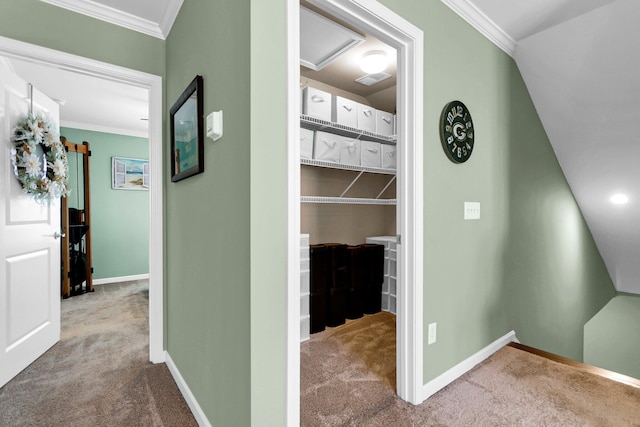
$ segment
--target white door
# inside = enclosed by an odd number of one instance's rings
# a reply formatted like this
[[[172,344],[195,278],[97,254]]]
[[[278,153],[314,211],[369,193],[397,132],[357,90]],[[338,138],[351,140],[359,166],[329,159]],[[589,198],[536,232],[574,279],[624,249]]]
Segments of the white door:
[[[13,174],[10,157],[11,137],[17,123],[28,114],[30,101],[28,84],[6,68],[2,67],[0,62],[0,307],[0,388],[35,360],[60,339],[60,240],[53,236],[60,231],[60,205],[58,201],[50,206],[41,206],[22,191],[19,183]],[[48,115],[55,123],[59,123],[59,106],[34,88],[33,93],[33,114]]]

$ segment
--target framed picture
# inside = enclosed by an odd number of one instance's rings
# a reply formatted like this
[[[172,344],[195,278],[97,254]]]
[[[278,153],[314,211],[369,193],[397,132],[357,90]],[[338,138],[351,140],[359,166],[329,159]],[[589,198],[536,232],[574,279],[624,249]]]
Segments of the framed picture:
[[[198,74],[170,109],[171,165],[171,182],[176,182],[204,171],[204,140],[203,107],[203,77]]]
[[[149,190],[149,161],[144,159],[136,159],[120,157],[112,157],[112,189],[121,190]]]

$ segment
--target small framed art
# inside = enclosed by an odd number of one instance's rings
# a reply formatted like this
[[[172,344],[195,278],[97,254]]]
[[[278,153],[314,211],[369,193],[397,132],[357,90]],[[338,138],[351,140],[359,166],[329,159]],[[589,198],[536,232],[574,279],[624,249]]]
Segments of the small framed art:
[[[176,182],[204,171],[204,151],[203,96],[203,76],[197,75],[170,109],[171,171],[171,181]]]
[[[149,161],[144,159],[136,159],[120,157],[112,157],[112,189],[121,190],[149,190]]]

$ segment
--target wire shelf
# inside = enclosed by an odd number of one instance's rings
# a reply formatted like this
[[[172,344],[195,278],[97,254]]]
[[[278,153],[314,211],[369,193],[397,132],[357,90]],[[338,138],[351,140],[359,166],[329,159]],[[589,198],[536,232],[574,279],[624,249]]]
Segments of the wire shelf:
[[[394,169],[371,167],[355,165],[344,164],[326,161],[317,160],[313,159],[300,159],[300,163],[303,165],[320,167],[344,170],[357,171],[380,174],[394,175],[398,172]]]
[[[300,120],[301,126],[304,128],[314,130],[328,130],[336,134],[356,139],[365,138],[373,141],[391,145],[395,145],[397,140],[397,135],[389,136],[383,135],[347,126],[337,123],[327,121],[310,116],[305,115],[301,115]]]
[[[369,205],[397,205],[397,199],[385,199],[363,198],[355,198],[335,197],[313,196],[301,196],[301,202],[304,203],[331,204],[346,204]]]

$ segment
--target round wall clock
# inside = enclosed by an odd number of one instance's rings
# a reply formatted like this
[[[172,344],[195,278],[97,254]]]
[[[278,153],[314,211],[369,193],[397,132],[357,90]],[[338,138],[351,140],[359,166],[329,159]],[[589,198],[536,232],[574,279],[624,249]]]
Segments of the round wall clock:
[[[443,148],[449,159],[455,163],[462,163],[468,160],[473,150],[474,142],[474,131],[472,119],[470,113],[467,108],[462,102],[456,100],[446,104],[442,111],[439,124],[440,128],[440,137]]]

